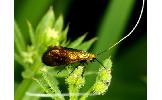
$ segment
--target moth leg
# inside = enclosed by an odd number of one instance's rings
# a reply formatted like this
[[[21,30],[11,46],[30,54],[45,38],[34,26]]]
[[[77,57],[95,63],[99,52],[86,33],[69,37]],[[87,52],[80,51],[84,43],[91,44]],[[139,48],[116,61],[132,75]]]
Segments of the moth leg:
[[[80,61],[81,66],[82,65],[86,65],[84,64],[88,65],[88,64],[87,60],[82,60],[84,61]]]
[[[63,69],[59,69],[57,72],[57,74],[58,74],[63,71]]]

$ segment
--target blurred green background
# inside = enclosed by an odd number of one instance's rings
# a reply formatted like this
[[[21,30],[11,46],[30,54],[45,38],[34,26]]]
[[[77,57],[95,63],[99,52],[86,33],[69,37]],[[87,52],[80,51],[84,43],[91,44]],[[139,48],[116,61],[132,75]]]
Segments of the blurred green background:
[[[88,31],[87,40],[97,35],[98,39],[95,43],[90,50],[91,52],[96,53],[108,48],[116,42],[122,37],[129,33],[136,23],[138,19],[142,5],[142,0],[94,0],[96,1],[88,0],[14,0],[14,9],[15,13],[14,17],[23,33],[24,33],[24,38],[28,41],[28,37],[27,32],[28,28],[26,22],[27,18],[31,22],[35,29],[37,24],[44,14],[46,13],[50,6],[53,6],[56,16],[63,15],[65,20],[64,25],[65,27],[68,23],[70,27],[68,34],[68,39],[74,40],[75,39],[86,32]],[[105,100],[147,100],[147,25],[146,27],[147,21],[146,10],[147,6],[145,1],[145,6],[143,15],[138,27],[129,38],[128,38],[115,48],[113,48],[112,52],[107,52],[98,56],[99,60],[105,58],[111,55],[113,63],[112,77],[112,81],[108,91],[105,95],[99,96],[94,96],[89,98],[89,100],[96,100],[100,99]],[[16,67],[14,73],[15,71],[15,81],[21,81],[20,73],[22,69]],[[89,69],[95,69],[92,64]]]

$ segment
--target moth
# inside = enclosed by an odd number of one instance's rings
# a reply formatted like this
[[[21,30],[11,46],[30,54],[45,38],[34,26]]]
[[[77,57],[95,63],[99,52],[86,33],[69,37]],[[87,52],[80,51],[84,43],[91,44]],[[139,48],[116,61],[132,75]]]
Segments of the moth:
[[[91,62],[95,60],[97,60],[98,61],[95,54],[87,52],[82,50],[78,50],[76,49],[70,48],[59,46],[49,46],[46,52],[43,54],[42,59],[43,63],[49,66],[56,66],[63,65],[72,64],[78,62],[87,62],[87,61]]]

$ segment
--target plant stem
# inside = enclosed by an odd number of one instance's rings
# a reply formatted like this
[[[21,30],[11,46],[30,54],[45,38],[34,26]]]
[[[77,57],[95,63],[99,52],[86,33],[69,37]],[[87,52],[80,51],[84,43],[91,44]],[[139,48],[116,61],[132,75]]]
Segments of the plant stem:
[[[51,81],[51,80],[47,74],[48,73],[43,73],[43,77],[44,79],[51,88],[53,93],[57,94],[61,94],[61,90],[60,92],[58,85],[53,81]],[[52,97],[56,99],[54,100],[65,100],[63,96],[61,95],[58,97]]]
[[[24,98],[25,93],[28,89],[32,83],[32,80],[30,79],[24,79],[20,84],[15,93],[15,98],[13,99],[18,100],[22,100],[23,96]],[[34,64],[36,65],[32,66],[31,66],[34,74],[35,73],[36,73],[41,65],[41,64],[37,59],[38,62]]]
[[[75,88],[77,87],[73,85],[69,85],[69,87],[70,99],[68,100],[78,100],[78,96],[74,94],[77,94],[79,90],[77,89],[79,88]]]
[[[85,100],[91,92],[92,90],[93,85],[83,96],[81,96],[80,100]]]
[[[15,93],[15,98],[13,99],[18,100],[22,100],[22,99],[24,96],[26,91],[29,87],[31,83],[32,83],[30,79],[24,79],[21,83],[17,89]]]

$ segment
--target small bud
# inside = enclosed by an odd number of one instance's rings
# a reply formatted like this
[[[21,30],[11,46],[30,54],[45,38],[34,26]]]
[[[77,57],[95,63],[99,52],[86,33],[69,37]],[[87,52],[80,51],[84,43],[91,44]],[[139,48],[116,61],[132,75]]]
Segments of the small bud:
[[[24,61],[23,59],[24,63],[26,63],[32,64],[34,62],[32,58],[33,54],[29,52],[22,52],[22,56],[24,57]]]
[[[45,38],[44,43],[50,45],[59,45],[59,32],[57,31],[53,28],[48,27],[45,32]]]
[[[47,35],[47,38],[51,40],[52,39],[57,39],[59,36],[58,32],[59,33],[58,31],[55,31],[55,29],[48,28],[46,31]]]
[[[23,58],[24,63],[26,63],[33,64],[34,62],[33,58],[35,54],[35,52],[34,47],[30,46],[26,48],[28,49],[26,50],[28,51],[24,52],[21,53]]]
[[[74,74],[76,74],[78,76],[82,75],[83,70],[84,66],[77,66],[79,67],[75,69],[73,73]]]
[[[79,67],[75,69],[70,75],[70,76],[65,79],[66,83],[70,85],[74,85],[78,88],[80,88],[84,85],[85,81],[85,79],[86,78],[82,77],[83,68],[85,67],[81,66],[77,66]]]
[[[111,76],[112,78],[111,74],[111,70],[108,70],[104,68],[102,68],[99,70],[98,79],[106,83],[111,81]]]
[[[83,85],[84,87],[85,79],[84,77],[80,77],[77,79],[76,86],[78,86],[78,88],[81,88]]]
[[[94,93],[100,95],[100,94],[104,94],[108,88],[107,84],[102,83],[104,82],[98,81],[94,84],[93,89]]]

